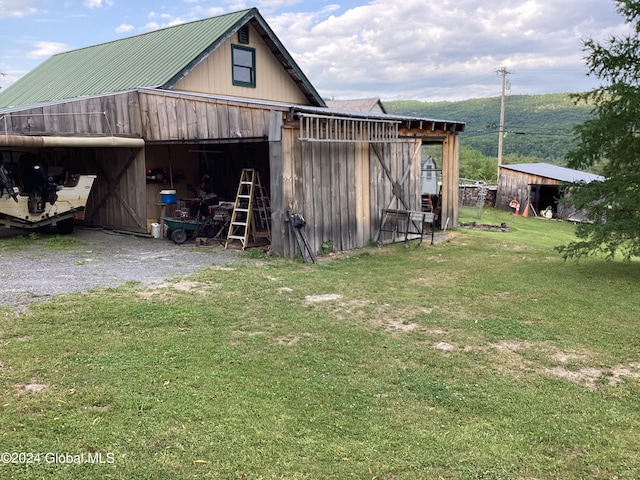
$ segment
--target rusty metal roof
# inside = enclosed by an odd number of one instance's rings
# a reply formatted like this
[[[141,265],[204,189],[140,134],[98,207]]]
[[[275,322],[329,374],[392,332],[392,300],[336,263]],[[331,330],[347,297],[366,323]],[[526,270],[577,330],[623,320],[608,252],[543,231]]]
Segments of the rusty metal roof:
[[[6,89],[0,92],[0,108],[41,103],[132,90],[141,87],[171,88],[214,50],[244,25],[250,22],[258,31],[285,69],[313,104],[324,106],[324,102],[261,16],[256,8],[236,12],[178,25],[147,33],[54,55]]]

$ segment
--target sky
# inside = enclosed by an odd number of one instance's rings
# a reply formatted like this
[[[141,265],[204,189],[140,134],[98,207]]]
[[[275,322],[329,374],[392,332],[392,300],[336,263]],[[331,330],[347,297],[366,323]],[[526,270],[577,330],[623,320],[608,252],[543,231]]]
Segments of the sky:
[[[377,97],[383,100],[451,101],[497,96],[501,93],[502,78],[498,71],[503,68],[508,71],[507,94],[518,95],[587,91],[597,86],[597,79],[588,76],[584,60],[583,41],[589,38],[602,42],[611,36],[624,36],[630,31],[611,0],[253,0],[0,0],[0,73],[0,87],[5,88],[53,54],[144,33],[156,29],[247,8],[256,7],[322,97],[328,99],[348,99]]]

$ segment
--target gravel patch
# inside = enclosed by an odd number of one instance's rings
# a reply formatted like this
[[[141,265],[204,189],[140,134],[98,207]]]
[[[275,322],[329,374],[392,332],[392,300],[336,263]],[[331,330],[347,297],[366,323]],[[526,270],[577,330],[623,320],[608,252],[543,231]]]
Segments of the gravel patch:
[[[54,295],[77,292],[83,292],[96,288],[110,288],[119,286],[127,282],[139,282],[144,285],[161,284],[173,278],[194,273],[204,267],[243,262],[243,258],[238,250],[226,250],[217,243],[204,247],[196,247],[194,243],[177,245],[167,239],[156,239],[117,233],[105,230],[77,228],[73,236],[78,242],[62,250],[46,248],[47,235],[38,235],[37,239],[26,238],[16,247],[15,237],[25,233],[20,230],[0,230],[0,307],[8,307],[18,310],[25,309],[30,303],[49,299]]]

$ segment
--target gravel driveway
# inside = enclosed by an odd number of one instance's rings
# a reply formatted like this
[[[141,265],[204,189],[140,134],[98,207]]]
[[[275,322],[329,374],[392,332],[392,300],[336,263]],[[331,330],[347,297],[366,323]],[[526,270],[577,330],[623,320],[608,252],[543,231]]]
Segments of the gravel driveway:
[[[35,239],[24,237],[24,232],[11,230],[0,231],[0,307],[8,307],[20,310],[35,301],[45,300],[56,294],[86,291],[95,287],[106,288],[118,286],[131,280],[145,284],[161,283],[172,278],[195,272],[203,267],[214,264],[240,263],[242,259],[238,251],[228,250],[217,244],[205,247],[196,247],[194,243],[178,245],[166,239],[154,239],[114,233],[110,231],[78,228],[72,237],[78,241],[65,249],[46,248],[46,242],[55,242],[55,237],[40,235]]]

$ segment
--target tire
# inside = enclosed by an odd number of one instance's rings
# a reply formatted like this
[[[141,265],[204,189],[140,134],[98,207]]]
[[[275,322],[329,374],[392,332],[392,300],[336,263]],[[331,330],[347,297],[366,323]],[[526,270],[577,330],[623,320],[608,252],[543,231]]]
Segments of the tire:
[[[186,231],[182,229],[176,229],[178,230],[174,230],[171,234],[171,239],[174,243],[178,244],[182,244],[186,241],[188,236]]]
[[[57,222],[56,226],[59,234],[64,235],[68,235],[73,233],[75,228],[75,219],[72,217]]]

